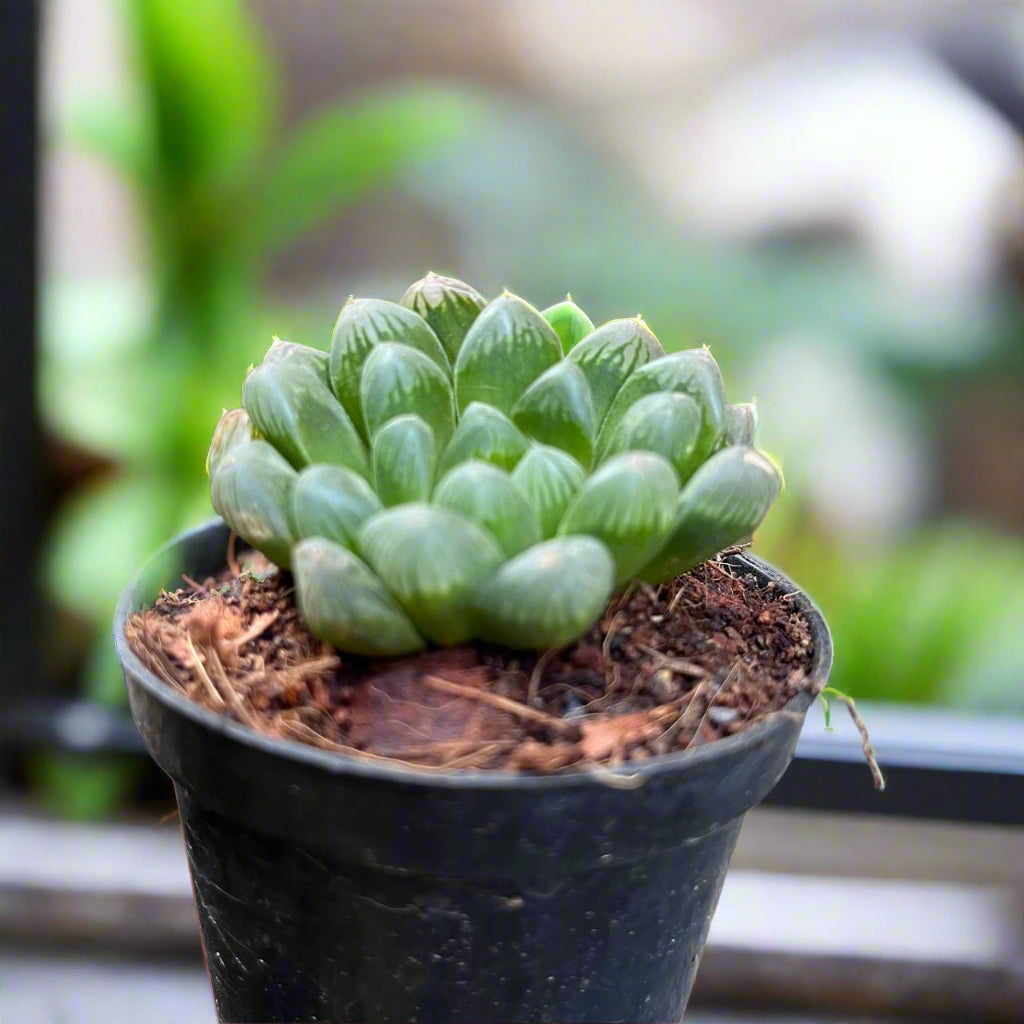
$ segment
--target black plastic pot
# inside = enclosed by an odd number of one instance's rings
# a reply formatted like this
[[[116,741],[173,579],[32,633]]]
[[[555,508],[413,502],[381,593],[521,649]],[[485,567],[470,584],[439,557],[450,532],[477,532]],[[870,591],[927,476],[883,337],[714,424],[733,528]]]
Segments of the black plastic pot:
[[[360,760],[261,735],[195,705],[151,674],[124,643],[125,618],[179,578],[170,565],[199,579],[223,565],[228,530],[219,521],[175,540],[124,593],[116,615],[115,635],[134,718],[151,754],[175,784],[209,972],[221,1021],[470,1022],[667,1022],[681,1019],[743,816],[773,788],[791,759],[810,696],[802,693],[783,711],[738,736],[629,767],[614,785],[587,773],[527,777],[496,772],[432,774]],[[831,666],[832,646],[826,623],[805,596],[793,600],[809,619],[816,647],[814,677],[822,683]],[[796,587],[760,560],[742,556],[742,566],[790,592]]]

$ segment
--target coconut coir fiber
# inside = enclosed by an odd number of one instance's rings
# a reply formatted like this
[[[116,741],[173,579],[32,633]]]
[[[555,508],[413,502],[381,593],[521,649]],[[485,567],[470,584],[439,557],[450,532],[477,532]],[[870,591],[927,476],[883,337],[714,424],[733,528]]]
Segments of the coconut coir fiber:
[[[153,607],[132,616],[125,632],[132,649],[159,677],[201,705],[267,734],[372,759],[384,758],[428,769],[539,772],[638,761],[713,741],[742,730],[761,717],[781,709],[807,682],[814,646],[807,623],[787,595],[727,562],[710,561],[658,588],[637,584],[612,600],[599,622],[575,644],[539,655],[478,644],[432,650],[402,659],[371,660],[340,653],[308,632],[299,618],[291,576],[257,560],[253,571],[229,573],[161,595]]]

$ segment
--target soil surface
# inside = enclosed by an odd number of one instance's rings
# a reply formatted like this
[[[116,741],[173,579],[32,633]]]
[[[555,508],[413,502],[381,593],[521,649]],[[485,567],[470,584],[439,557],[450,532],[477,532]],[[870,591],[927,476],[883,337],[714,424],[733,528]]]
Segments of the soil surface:
[[[478,644],[431,650],[403,659],[369,660],[340,653],[305,630],[296,609],[292,577],[253,556],[250,569],[188,584],[130,618],[125,634],[134,651],[158,676],[200,704],[265,733],[363,757],[392,759],[423,768],[544,772],[638,761],[716,740],[742,730],[761,717],[778,710],[809,682],[807,674],[814,651],[808,624],[787,595],[726,563],[711,561],[659,588],[639,584],[614,599],[592,631],[571,646],[539,655]]]

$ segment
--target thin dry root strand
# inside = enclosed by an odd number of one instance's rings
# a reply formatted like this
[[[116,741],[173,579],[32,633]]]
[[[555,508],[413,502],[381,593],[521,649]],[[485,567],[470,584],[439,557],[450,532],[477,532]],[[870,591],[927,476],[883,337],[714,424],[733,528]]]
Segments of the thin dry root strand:
[[[707,720],[712,706],[719,695],[732,678],[740,663],[736,661],[712,693],[695,724],[693,720],[696,716],[696,710],[699,705],[696,699],[691,700],[684,713],[671,731],[673,738],[681,728],[693,729],[692,736],[683,749],[687,749],[698,735],[703,725]],[[706,677],[698,686],[695,695],[710,687],[709,681]]]
[[[544,670],[551,659],[562,648],[552,648],[545,651],[539,656],[531,674],[528,685],[527,703],[532,706],[536,706],[541,679],[543,676]]]
[[[257,638],[278,619],[280,613],[277,609],[257,616],[248,630],[230,641],[231,645],[237,650],[247,645]]]
[[[339,659],[336,655],[330,654],[296,663],[287,667],[274,670],[273,675],[279,682],[284,683],[296,682],[310,676],[320,675],[335,670],[339,664]]]
[[[405,760],[405,757],[418,757],[422,752],[418,750],[400,751],[384,756],[331,740],[304,722],[282,718],[278,719],[278,730],[284,738],[296,739],[330,751],[389,766],[400,766],[416,771],[439,773],[461,768],[481,767],[495,754],[515,746],[515,741],[493,741],[485,744],[459,742],[453,756],[437,764],[431,764],[418,760]],[[432,753],[437,753],[449,745],[444,744],[429,748]]]
[[[636,646],[639,650],[657,659],[659,668],[664,667],[675,673],[697,679],[704,678],[707,674],[704,667],[694,662],[672,657],[646,644],[637,642]]]
[[[423,682],[434,689],[486,703],[510,714],[540,723],[558,732],[575,734],[577,727],[574,723],[560,719],[522,703],[481,689],[468,686],[427,674],[421,677]]]
[[[152,617],[147,614],[134,616],[125,626],[125,635],[130,647],[150,670],[154,671],[165,683],[175,688],[181,688],[181,683],[177,676],[155,628]]]
[[[202,595],[206,593],[206,589],[205,585],[200,583],[187,574],[182,572],[181,576],[188,586],[191,591],[197,594]]]
[[[711,709],[717,699],[732,679],[740,665],[740,661],[738,659],[731,667],[729,671],[722,679],[709,699],[700,718],[694,730],[694,737],[698,734],[700,730],[709,717]]]
[[[681,706],[679,714],[657,738],[655,742],[663,752],[667,753],[681,731],[688,730],[693,727],[695,736],[700,723],[696,720],[699,713],[698,709],[709,681],[705,678],[679,702]]]
[[[185,632],[184,641],[188,651],[193,668],[211,700],[217,708],[225,706],[225,701],[204,667],[203,662],[193,643],[191,635]]]
[[[853,698],[831,687],[826,687],[824,691],[844,703],[857,729],[861,739],[863,753],[871,772],[876,790],[883,791],[886,786],[885,780],[879,765],[876,753],[871,742],[867,726],[856,707]]]
[[[483,751],[493,748],[512,749],[517,745],[518,740],[482,741],[476,739],[468,740],[458,740],[442,742],[426,743],[419,746],[396,750],[390,753],[390,757],[414,763],[423,758],[439,757],[438,767],[447,766],[471,755],[478,755]],[[450,755],[450,757],[441,757],[441,755]]]

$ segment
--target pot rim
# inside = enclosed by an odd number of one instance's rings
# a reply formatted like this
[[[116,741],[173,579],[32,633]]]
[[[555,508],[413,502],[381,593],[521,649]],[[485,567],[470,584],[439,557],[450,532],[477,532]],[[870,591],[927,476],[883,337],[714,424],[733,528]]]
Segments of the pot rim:
[[[594,772],[576,768],[545,774],[517,773],[493,769],[478,771],[419,770],[397,763],[392,764],[314,747],[296,740],[271,737],[199,705],[158,678],[136,655],[125,638],[127,618],[142,606],[142,593],[154,567],[191,539],[217,529],[228,529],[218,516],[174,536],[145,562],[119,597],[113,623],[113,637],[119,662],[148,693],[171,711],[184,716],[198,726],[267,755],[295,761],[330,775],[347,774],[372,780],[428,788],[504,790],[545,790],[609,785],[601,779],[605,773],[625,779],[647,779],[760,745],[782,724],[780,716],[804,714],[828,678],[834,656],[829,628],[820,609],[795,583],[768,562],[747,553],[731,555],[729,561],[751,570],[762,578],[776,583],[782,593],[796,593],[795,605],[807,617],[816,647],[806,686],[779,711],[767,714],[742,732],[693,748]]]

